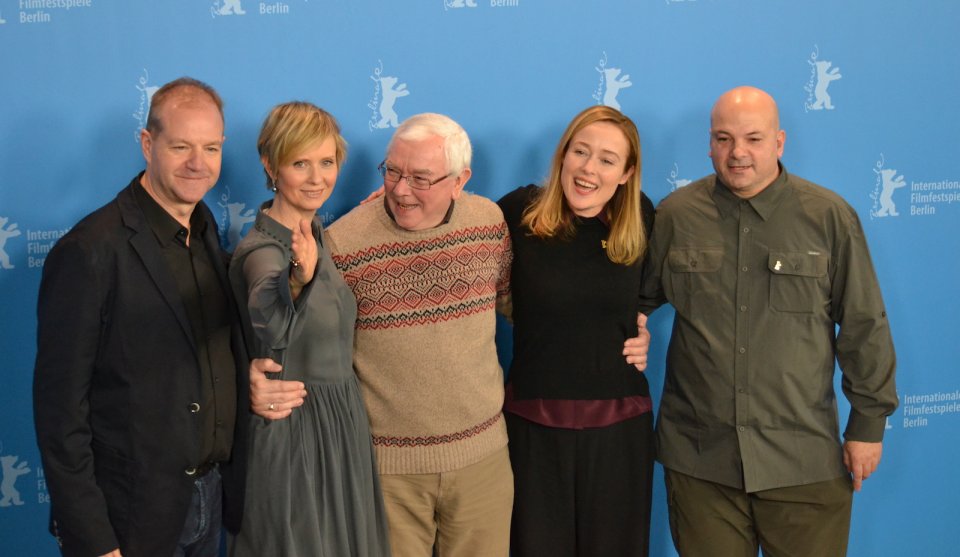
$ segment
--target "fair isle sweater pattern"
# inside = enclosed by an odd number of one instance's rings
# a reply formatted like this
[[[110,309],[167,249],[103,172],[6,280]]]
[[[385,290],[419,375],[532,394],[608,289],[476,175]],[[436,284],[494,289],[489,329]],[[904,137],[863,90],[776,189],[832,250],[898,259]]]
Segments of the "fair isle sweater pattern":
[[[480,434],[499,422],[502,418],[502,413],[498,412],[496,415],[482,423],[463,431],[445,435],[421,436],[408,437],[394,436],[384,436],[372,435],[373,445],[389,447],[419,447],[446,444],[466,440]]]
[[[374,246],[355,253],[335,257],[336,264],[356,296],[358,303],[357,329],[379,329],[420,325],[456,319],[468,315],[494,310],[503,252],[504,225],[475,227],[453,231],[438,238],[413,242],[396,242]]]
[[[485,198],[465,193],[457,200],[448,222],[429,230],[407,231],[396,225],[379,202],[356,208],[327,229],[332,258],[358,302],[354,360],[371,423],[372,437],[380,474],[423,474],[457,470],[475,463],[507,445],[506,428],[501,412],[503,401],[503,373],[496,354],[495,335],[497,298],[508,294],[512,254],[509,233],[498,206]]]

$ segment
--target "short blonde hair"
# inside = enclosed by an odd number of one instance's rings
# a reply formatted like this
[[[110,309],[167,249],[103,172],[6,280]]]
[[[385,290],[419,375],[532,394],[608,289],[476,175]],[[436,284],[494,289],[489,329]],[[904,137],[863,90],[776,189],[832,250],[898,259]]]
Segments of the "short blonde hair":
[[[293,101],[281,104],[274,107],[264,121],[259,135],[257,146],[260,157],[265,160],[265,171],[268,189],[273,189],[273,182],[267,169],[276,173],[280,167],[290,162],[295,157],[313,145],[322,142],[328,137],[334,137],[336,148],[336,159],[338,166],[342,165],[346,157],[347,144],[340,134],[340,128],[334,117],[324,110],[308,102]]]
[[[615,109],[602,105],[596,105],[584,110],[573,118],[560,140],[553,157],[549,174],[537,197],[524,212],[521,223],[534,235],[543,238],[570,238],[575,234],[574,215],[566,201],[560,179],[563,163],[572,138],[585,127],[596,122],[609,122],[618,127],[627,139],[629,151],[623,170],[633,167],[634,171],[625,184],[619,187],[604,209],[610,223],[610,231],[607,241],[607,257],[617,264],[630,265],[638,261],[645,251],[647,243],[646,232],[642,221],[641,200],[641,152],[639,136],[635,125],[632,120]]]

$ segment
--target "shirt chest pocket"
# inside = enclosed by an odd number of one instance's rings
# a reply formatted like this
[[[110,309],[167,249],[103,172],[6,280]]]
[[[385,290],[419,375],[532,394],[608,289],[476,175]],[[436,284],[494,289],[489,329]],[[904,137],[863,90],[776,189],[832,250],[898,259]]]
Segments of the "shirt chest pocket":
[[[770,307],[776,311],[799,313],[812,313],[820,309],[828,310],[829,300],[829,290],[826,277],[829,260],[828,256],[817,253],[803,252],[771,251],[768,258],[768,269],[770,273]]]
[[[718,272],[722,266],[724,251],[722,247],[709,247],[705,248],[679,248],[670,250],[668,254],[669,281],[665,281],[665,290],[668,298],[675,309],[682,313],[686,313],[699,304],[708,303],[716,298],[712,295],[721,288]]]

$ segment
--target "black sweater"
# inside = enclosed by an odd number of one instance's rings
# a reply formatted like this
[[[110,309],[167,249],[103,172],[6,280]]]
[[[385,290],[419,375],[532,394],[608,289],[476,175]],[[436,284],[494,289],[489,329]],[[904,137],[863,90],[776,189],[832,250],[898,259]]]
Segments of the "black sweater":
[[[601,241],[606,239],[610,229],[598,218],[576,218],[576,234],[571,240],[539,239],[520,224],[522,213],[538,191],[537,186],[529,185],[507,194],[499,202],[510,231],[513,248],[513,261],[511,278],[514,354],[509,376],[516,400],[538,399],[604,400],[640,395],[649,397],[649,388],[645,376],[625,361],[622,351],[624,341],[637,335],[638,296],[643,274],[643,260],[629,266],[612,263],[607,257]],[[644,194],[641,202],[644,225],[649,235],[653,223],[654,207]]]

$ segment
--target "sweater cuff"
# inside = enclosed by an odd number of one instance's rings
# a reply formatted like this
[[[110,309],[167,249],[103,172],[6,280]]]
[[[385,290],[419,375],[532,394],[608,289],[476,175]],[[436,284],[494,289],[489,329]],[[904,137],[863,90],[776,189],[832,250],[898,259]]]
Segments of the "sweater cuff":
[[[868,442],[882,442],[884,433],[886,426],[886,417],[873,417],[862,414],[851,408],[847,426],[844,435],[845,440]]]

